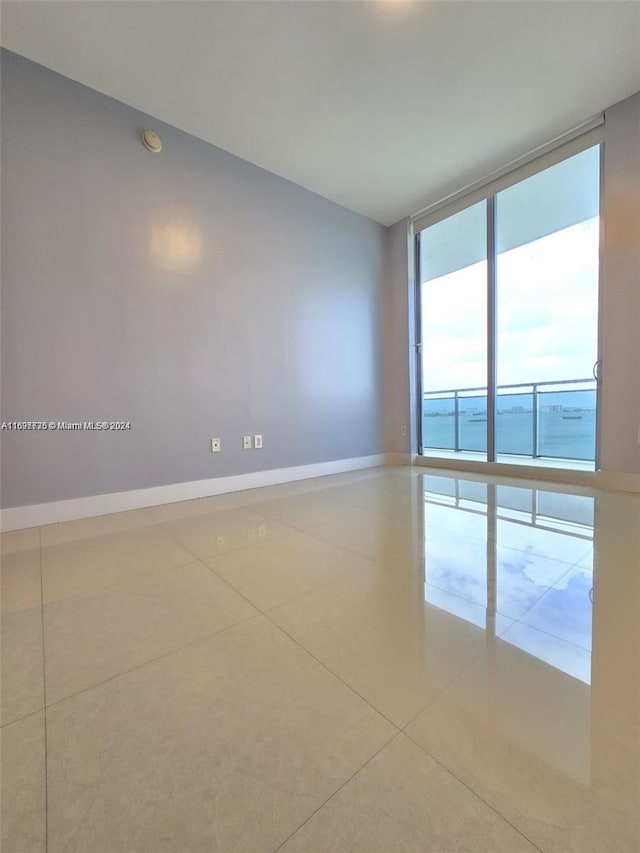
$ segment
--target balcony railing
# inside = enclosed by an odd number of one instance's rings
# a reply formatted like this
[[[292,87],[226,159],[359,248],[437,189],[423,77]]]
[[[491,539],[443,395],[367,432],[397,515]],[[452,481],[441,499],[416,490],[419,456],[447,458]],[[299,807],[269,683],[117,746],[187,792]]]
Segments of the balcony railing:
[[[582,379],[497,386],[496,393],[496,450],[498,454],[586,461],[594,461],[596,428],[596,380]],[[480,387],[424,392],[422,408],[422,442],[425,449],[434,448],[456,451],[487,452],[487,388]]]

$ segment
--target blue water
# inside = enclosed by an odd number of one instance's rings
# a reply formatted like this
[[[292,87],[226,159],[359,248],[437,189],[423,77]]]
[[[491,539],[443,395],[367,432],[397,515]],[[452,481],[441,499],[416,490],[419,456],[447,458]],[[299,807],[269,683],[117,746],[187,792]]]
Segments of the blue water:
[[[593,461],[595,457],[595,390],[542,393],[538,395],[538,437],[537,456],[545,457]],[[498,453],[534,456],[534,426],[532,393],[499,395],[497,399],[496,428],[496,449]],[[455,449],[454,399],[423,400],[423,444],[426,448]],[[459,398],[459,450],[486,452],[486,396]]]

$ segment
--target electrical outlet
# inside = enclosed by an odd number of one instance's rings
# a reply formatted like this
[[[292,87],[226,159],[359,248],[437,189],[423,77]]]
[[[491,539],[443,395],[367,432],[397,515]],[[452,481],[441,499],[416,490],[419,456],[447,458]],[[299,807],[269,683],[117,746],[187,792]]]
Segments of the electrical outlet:
[[[251,449],[252,447],[252,438],[250,435],[246,435],[244,436],[243,437],[243,449]]]
[[[402,436],[406,436],[407,434],[407,429],[406,425],[401,425],[400,430],[401,437]]]
[[[262,449],[263,445],[263,440],[262,435],[258,434],[257,434],[255,435],[254,436],[254,448],[257,449]]]
[[[638,427],[637,432],[637,442],[640,446],[640,427]]]
[[[221,450],[221,439],[219,438],[212,438],[211,441],[211,452],[220,452]]]

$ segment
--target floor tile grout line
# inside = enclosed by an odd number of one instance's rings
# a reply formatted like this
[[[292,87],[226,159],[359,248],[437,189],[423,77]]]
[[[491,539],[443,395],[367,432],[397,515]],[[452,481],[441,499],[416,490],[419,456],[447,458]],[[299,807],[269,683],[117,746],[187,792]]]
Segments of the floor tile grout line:
[[[402,731],[399,730],[394,733],[391,738],[376,751],[347,779],[322,803],[286,838],[271,852],[277,853],[320,811],[346,786],[372,761],[398,737],[402,735]]]
[[[561,564],[573,568],[591,552],[593,544],[589,545],[584,553],[576,560],[562,560],[542,554],[512,547],[501,543],[497,537],[493,541],[497,547],[507,551],[516,553]],[[558,533],[562,536],[563,534],[559,531],[544,531]]]
[[[379,714],[393,726],[401,732],[465,672],[486,653],[484,647],[461,672],[457,673],[446,686],[432,697],[419,710],[403,728],[391,720],[381,711],[364,697],[351,685],[346,682],[331,668],[317,657],[299,641],[273,620],[269,614],[279,604],[265,612],[241,592],[228,580],[217,572],[214,567],[201,560],[203,564],[218,578],[225,583],[253,607],[277,629],[297,645],[314,660],[369,706],[375,712]],[[315,591],[309,590],[291,599],[288,604]],[[362,556],[339,546],[335,546],[351,555]],[[375,561],[365,557],[366,560],[374,565],[380,565]],[[318,537],[313,537],[316,541],[325,542]],[[309,531],[299,531],[304,533]]]
[[[568,575],[573,568],[575,564],[568,567],[566,571],[550,586],[542,592],[535,598],[531,604],[518,618],[510,617],[505,617],[512,619],[513,623],[527,624],[521,622],[522,617],[526,616],[555,586],[559,582]],[[511,624],[503,633],[501,636],[505,636],[513,627]],[[505,616],[505,614],[501,614],[497,612],[498,615]]]
[[[0,625],[5,626],[10,622],[14,620],[14,617],[22,616],[29,613],[36,614],[40,613],[42,604],[34,603],[27,607],[10,611],[0,615]]]
[[[187,645],[135,667],[87,688],[72,695],[56,701],[48,707],[52,707],[77,696],[94,688],[114,680],[154,662],[191,646],[197,643],[256,618],[259,614],[264,618],[277,630],[297,645],[301,650],[341,683],[351,693],[355,695],[369,707],[375,713],[381,717],[393,727],[395,731],[391,738],[384,744],[310,815],[293,833],[278,846],[278,850],[319,810],[353,778],[380,752],[401,733],[401,729],[355,690],[293,637],[276,623],[272,619],[212,568],[181,542],[183,546],[193,556],[195,561],[206,567],[212,574],[248,603],[257,613],[249,617],[210,635],[199,639]],[[176,541],[180,541],[171,532],[167,531]]]
[[[40,546],[41,580],[41,599],[43,608],[60,603],[92,596],[113,590],[125,588],[145,581],[138,580],[130,580],[119,582],[115,584],[78,593],[75,593],[51,600],[52,601],[45,601],[44,590],[42,552],[42,545]],[[162,527],[157,522],[151,522],[150,524],[115,532],[116,533],[130,532],[155,527]],[[70,540],[69,542],[61,543],[56,543],[53,545],[45,546],[45,548],[54,548],[60,545],[67,547],[73,544],[78,544],[88,540]],[[168,571],[177,570],[191,564],[192,560],[186,563],[178,563],[164,567]],[[138,512],[141,510],[129,510],[132,512]],[[114,534],[104,534],[104,536],[110,536]],[[57,522],[61,524],[70,522]],[[92,539],[101,537],[89,537]],[[177,537],[171,537],[175,540]],[[178,544],[183,545],[179,541]]]
[[[215,561],[226,555],[222,554],[206,558],[200,561],[219,578],[227,583],[233,591],[240,595],[263,615],[273,621],[267,614],[274,610],[291,604],[317,591],[325,590],[336,579],[328,577],[297,593],[275,604],[263,609],[249,599],[215,568]],[[344,571],[354,572],[359,574],[369,572],[379,564],[371,559],[326,542],[313,537],[313,541],[333,548],[351,558],[357,558],[370,565],[356,568],[351,568]],[[212,561],[214,565],[209,565],[208,561]],[[282,541],[278,540],[269,540],[269,542]]]
[[[257,612],[234,623],[191,641],[186,644],[171,650],[165,653],[144,661],[137,665],[116,674],[99,682],[90,685],[74,693],[56,700],[45,706],[44,710],[54,708],[62,703],[81,695],[89,691],[111,682],[165,658],[169,657],[191,647],[255,619],[261,614]]]
[[[444,587],[424,579],[424,585],[445,593],[453,598],[479,608],[485,612],[489,609],[487,605],[466,597],[456,592],[452,592]],[[526,609],[522,615],[526,615],[539,601],[543,597],[554,587],[550,586]],[[496,608],[495,615],[513,622],[519,621],[519,619],[502,612]],[[559,578],[557,582],[565,577],[566,573]],[[428,600],[426,603],[431,604]]]
[[[140,523],[130,527],[118,528],[101,532],[96,532],[89,535],[82,535],[72,538],[42,544],[43,549],[64,549],[72,546],[87,547],[86,543],[98,542],[107,538],[148,529],[156,526],[156,522],[147,519],[147,523]],[[133,509],[120,512],[108,513],[96,516],[89,516],[56,522],[49,525],[43,525],[36,529],[42,530],[49,527],[56,526],[71,525],[77,522],[107,519],[117,515],[142,512],[138,509]]]
[[[519,617],[514,619],[513,622],[527,625],[529,623],[522,622],[523,618],[547,596],[571,571],[575,569],[578,564],[589,552],[588,550],[586,554],[579,558],[575,563],[571,564],[563,574],[539,596],[532,603]],[[503,636],[514,626],[512,625],[504,631]],[[541,632],[553,637],[557,636],[544,631],[543,631]],[[558,640],[563,638],[557,637]],[[506,617],[510,618],[514,617]]]
[[[407,730],[417,718],[439,699],[480,660],[486,653],[486,648],[479,654],[472,659],[466,667],[455,675],[443,689],[429,699],[429,701],[401,728],[401,732],[445,769],[453,776],[483,801],[504,820],[518,832],[530,843],[537,849],[540,850],[530,839],[478,793],[461,779],[446,765],[414,739]]]
[[[326,664],[318,658],[297,639],[290,634],[269,616],[269,611],[263,611],[251,602],[228,581],[216,572],[213,568],[209,567],[212,572],[219,578],[229,585],[231,589],[241,596],[257,610],[273,627],[294,643],[304,652],[341,683],[350,691],[400,732],[400,727],[385,715],[381,710],[376,707],[357,691],[353,686],[349,684],[337,673]],[[289,600],[292,601],[297,600],[297,598]],[[303,593],[301,597],[308,593]]]
[[[521,830],[494,806],[489,802],[477,791],[473,788],[461,778],[449,767],[441,760],[417,741],[407,732],[403,730],[403,734],[425,754],[428,756],[454,778],[467,790],[481,801],[502,820],[510,826],[536,850],[540,853],[545,852],[536,844]]]
[[[400,732],[405,733],[406,736],[414,743],[424,752],[428,755],[448,772],[457,779],[460,783],[483,801],[490,808],[517,831],[521,835],[538,850],[540,849],[523,833],[508,820],[495,808],[476,792],[472,788],[467,785],[454,773],[444,764],[415,741],[410,736],[406,734],[405,730],[413,721],[419,715],[446,690],[460,677],[480,658],[482,657],[482,653],[475,658],[471,662],[462,672],[457,674],[446,687],[433,697],[429,701],[425,706],[425,707],[420,710],[417,715],[395,734],[392,737],[388,742],[384,745],[370,758],[363,764],[362,768],[359,769],[329,797],[325,801],[322,805],[317,808],[289,837],[278,846],[277,850],[280,850],[287,842],[294,835],[312,818],[314,814],[322,808],[330,800],[352,779],[370,762],[373,758],[396,738]],[[210,566],[201,558],[193,554],[195,561],[202,564],[211,571],[217,577],[224,582],[235,592],[246,600],[258,613],[262,615],[272,624],[300,646],[305,651],[309,654],[312,654],[308,650],[303,647],[297,640],[289,635],[268,616],[266,612],[261,610],[258,608],[237,590],[229,583],[223,578]],[[318,538],[320,537],[314,537],[312,533],[308,530],[296,528],[294,525],[286,525],[294,529],[299,530],[299,532],[306,535],[310,535],[311,537],[320,541],[325,541]],[[44,685],[45,695],[45,705],[44,709],[45,715],[45,768],[46,766],[46,711],[47,707],[46,702],[46,680]],[[549,593],[553,586],[545,590],[538,599],[537,598],[532,607],[536,604]],[[560,579],[556,583],[568,574],[570,570],[576,566],[580,561],[584,557],[582,557],[577,561],[575,563],[571,564],[566,573],[562,575]],[[143,666],[156,660],[174,653],[175,652],[171,652],[166,655],[159,656],[159,657],[146,662],[139,666]],[[349,550],[338,545],[339,546],[333,545],[336,547],[351,554],[355,554],[361,557],[363,556]],[[42,558],[40,559],[41,587],[41,596],[42,594],[43,581],[42,574]],[[42,596],[41,601],[41,608],[43,615],[43,623],[44,621],[44,596]],[[339,678],[330,668],[318,661],[321,665],[335,676]],[[249,621],[257,617],[255,615],[239,622],[234,624],[242,624],[242,622]],[[152,524],[158,526],[163,527],[163,524],[152,519]],[[44,667],[44,623],[43,625],[43,669]],[[192,645],[203,640],[208,638],[206,637],[199,639],[187,645]],[[356,691],[344,682],[341,682],[351,690],[358,695]],[[223,631],[235,627],[235,625],[233,625],[221,630]],[[174,536],[172,537],[185,547],[183,543]],[[40,540],[40,558],[42,554],[42,546]],[[375,564],[376,561],[369,560],[369,558],[364,558]],[[377,713],[381,713],[377,709],[371,706]],[[31,712],[24,717],[29,716],[33,713],[38,713],[36,712]],[[526,615],[531,608],[530,608],[522,615]],[[514,622],[519,622],[522,620],[518,619]],[[310,656],[317,660],[313,655]],[[398,728],[394,723],[391,724]],[[139,667],[135,667],[134,669],[141,668]],[[278,519],[274,519],[272,520],[278,521]],[[11,722],[18,722],[15,720]],[[216,633],[222,633],[220,632],[213,632]],[[132,671],[131,669],[126,672]],[[178,569],[181,567],[175,567]],[[180,648],[186,648],[185,646]],[[64,701],[63,699],[58,701]],[[23,717],[19,719],[25,719]],[[46,788],[45,790],[45,796],[46,794]],[[174,650],[179,651],[180,649]],[[98,685],[92,685],[95,686],[100,686]],[[343,679],[338,679],[341,681]]]
[[[319,527],[325,526],[323,525],[318,525],[304,532],[311,536],[315,540],[326,544],[330,544],[340,549],[353,556],[357,556],[370,562],[376,565],[384,565],[380,560],[373,558],[347,547],[328,541],[320,536],[315,535],[313,531]],[[417,570],[412,569],[412,575],[418,574]],[[333,522],[328,522],[325,524],[330,524]],[[394,554],[394,556],[400,556],[395,554]],[[410,558],[411,561],[414,558]]]
[[[454,675],[447,684],[429,699],[418,711],[401,729],[402,733],[406,733],[406,729],[425,711],[433,704],[460,678],[480,660],[486,655],[486,646],[461,670]]]
[[[412,724],[420,715],[438,699],[476,663],[484,657],[487,653],[486,644],[482,651],[470,661],[470,663],[454,676],[447,685],[430,698],[428,702],[417,713],[401,730],[406,733],[406,728]],[[523,624],[532,627],[525,623],[511,617],[505,617],[512,620],[512,624],[501,634],[490,639],[494,642],[497,640],[502,640],[509,631],[517,624]],[[531,607],[527,609],[523,615],[526,615],[553,587],[549,587],[534,603]],[[562,638],[544,631],[540,631],[548,636],[562,640]],[[568,574],[571,569],[569,569],[556,583]],[[576,648],[584,648],[572,643],[568,643]]]
[[[381,712],[362,697],[349,685],[345,682],[327,666],[320,661],[307,649],[293,637],[292,637],[271,619],[267,613],[259,608],[242,594],[235,587],[219,574],[200,557],[194,554],[178,537],[166,530],[165,523],[156,521],[151,518],[151,523],[162,528],[194,556],[195,561],[201,563],[223,582],[229,586],[234,592],[243,598],[255,610],[286,636],[298,645],[304,651],[308,654],[325,669],[344,684],[347,688],[360,698],[376,712],[386,719],[392,725],[397,729],[396,733],[392,736],[390,740],[385,744],[373,755],[347,780],[327,798],[324,803],[320,806],[286,839],[275,849],[280,850],[287,842],[294,835],[330,800],[350,781],[361,772],[361,770],[400,734],[403,733],[419,748],[428,755],[461,783],[466,788],[480,799],[500,817],[506,822],[528,842],[532,844],[536,849],[540,849],[523,833],[509,821],[495,808],[485,800],[475,791],[467,785],[443,763],[425,749],[406,733],[406,728],[433,702],[473,665],[476,661],[482,657],[482,653],[473,659],[464,670],[456,675],[449,683],[449,684],[433,697],[426,704],[404,727],[400,728],[394,723],[387,718]],[[247,621],[258,617],[254,615],[239,622],[204,637],[197,640],[171,652],[148,661],[132,669],[137,669],[162,658],[169,656],[174,653],[204,640],[218,633],[221,633]],[[286,526],[298,531],[299,532],[319,541],[325,541],[314,535],[309,529],[296,528],[295,525],[287,524]],[[336,547],[350,554],[362,557],[362,555],[334,543],[331,543]],[[532,607],[549,592],[551,588],[545,590],[532,606]],[[559,580],[560,580],[581,560],[579,560],[570,565],[567,571]],[[284,523],[270,516],[266,513],[261,513],[272,520],[277,521],[282,524]],[[45,695],[45,735],[46,733],[46,693]],[[42,597],[41,608],[44,615],[44,596]],[[127,673],[120,673],[112,679],[107,679],[108,682]],[[42,561],[40,562],[41,578],[41,592],[42,590]],[[371,563],[375,564],[378,562],[365,557]],[[44,623],[43,625],[43,647],[44,645]],[[88,690],[100,685],[92,685]],[[45,762],[46,760],[46,740],[45,742]],[[73,698],[71,697],[65,697],[65,699],[58,701],[66,701],[66,698]],[[246,508],[241,505],[236,508]],[[40,545],[40,554],[43,548]],[[524,613],[529,613],[530,608]],[[55,702],[50,707],[59,703]],[[130,672],[134,670],[128,670],[125,672]],[[45,683],[45,692],[46,690],[46,681]],[[380,513],[383,517],[385,514]],[[356,506],[352,508],[358,509]],[[518,622],[521,620],[514,620]],[[106,682],[99,682],[101,684]],[[259,512],[255,514],[261,514]],[[175,567],[179,569],[181,567]],[[44,657],[44,648],[43,655]]]
[[[322,538],[314,534],[311,530],[303,531],[310,536],[314,541],[334,547],[352,557],[356,557],[369,563],[371,567],[384,569],[387,561],[369,556],[362,553]],[[411,567],[409,572],[395,572],[389,573],[389,577],[394,580],[398,580],[403,578],[409,581],[417,578],[425,584],[424,565],[424,556],[417,564],[413,556],[409,556],[406,561]],[[401,553],[395,553],[392,558],[405,559]],[[314,589],[310,589],[300,595],[306,595],[314,591]],[[282,604],[290,603],[295,599],[290,599],[286,602],[282,602]],[[281,605],[274,605],[270,611]],[[297,595],[295,598],[302,597]]]
[[[382,712],[374,706],[328,666],[320,660],[308,649],[294,637],[289,634],[269,616],[267,612],[258,607],[246,597],[243,593],[238,590],[225,578],[205,563],[203,563],[212,573],[217,578],[227,585],[230,589],[242,598],[275,628],[294,643],[325,670],[344,685],[347,689],[362,700],[369,707],[376,713],[382,717],[400,732],[400,727],[391,720]]]
[[[521,625],[546,636],[546,637],[550,637],[576,649],[579,649],[587,653],[591,656],[592,654],[592,649],[578,644],[570,640],[568,640],[553,633],[526,622],[521,619],[516,619],[513,624],[508,627],[501,636],[500,638],[505,638],[508,633],[517,625]],[[533,608],[529,608],[524,615],[525,616]]]
[[[15,724],[23,721],[30,717],[44,712],[44,705],[24,714],[8,722],[4,723],[0,726],[0,731],[11,726]]]
[[[0,731],[16,723],[20,722],[33,715],[39,713],[44,712],[45,708],[44,703],[43,705],[19,716],[6,722],[3,722],[0,726]]]
[[[315,536],[310,529],[321,527],[332,522],[322,522],[309,528],[298,527],[290,523],[282,521],[276,517],[267,515],[269,513],[262,513],[255,509],[256,504],[239,504],[233,506],[220,508],[203,514],[205,515],[237,510],[247,510],[255,515],[263,517],[302,534],[311,536],[314,540],[319,541],[337,548],[344,551],[349,554],[353,555],[369,560],[370,563],[378,564],[378,561],[336,543],[327,542],[319,536]],[[167,529],[168,525],[198,516],[188,516],[183,519],[176,519],[161,521],[152,518],[145,510],[145,508],[141,508],[137,510],[130,510],[133,512],[142,512],[144,516],[151,522],[143,527],[157,527],[176,541],[182,547],[189,551],[198,561],[203,562],[208,559],[213,559],[221,555],[217,553],[203,557],[197,556],[176,533]],[[371,510],[361,508],[345,504],[346,508],[362,511],[370,512],[381,517],[395,518],[395,516],[375,512]],[[251,547],[251,545],[260,544],[259,542],[253,542],[246,546],[243,545],[221,553],[230,553],[241,550],[245,547]],[[66,600],[77,597],[75,595],[56,600]],[[315,494],[323,491],[321,488],[310,493]],[[286,534],[282,537],[275,537],[278,539],[285,538]],[[57,602],[48,602],[51,604]]]
[[[38,527],[40,580],[41,605],[42,658],[43,696],[43,726],[44,748],[44,784],[45,806],[45,853],[48,851],[48,742],[47,719],[47,694],[46,671],[45,625],[44,610],[44,589],[42,559],[42,536],[41,527]]]
[[[165,533],[176,541],[194,558],[192,562],[197,562],[206,568],[234,592],[242,598],[259,614],[266,618],[268,622],[297,645],[307,654],[355,695],[368,705],[373,711],[382,717],[399,731],[399,727],[378,709],[369,702],[324,663],[317,658],[297,640],[286,632],[269,617],[266,612],[259,608],[209,565],[200,557],[195,554],[188,546],[171,531],[166,529],[165,525],[172,522],[152,522],[150,526],[160,527]],[[44,706],[45,716],[46,710],[96,687],[109,682],[149,664],[189,647],[210,637],[257,617],[253,615],[234,624],[195,640],[170,652],[151,659],[102,681],[87,687],[82,690]],[[355,553],[344,549],[339,546],[334,546],[350,554]],[[304,535],[306,531],[293,528]],[[44,615],[44,598],[41,609]],[[184,567],[176,565],[176,571]],[[42,584],[42,566],[41,568],[41,586]],[[319,541],[323,541],[315,537],[311,537]],[[43,642],[44,640],[44,624],[43,626]],[[124,588],[130,585],[125,583]],[[64,601],[77,596],[72,596]]]
[[[183,540],[172,531],[167,529],[166,525],[174,522],[157,522],[158,525],[182,547],[193,555],[195,559],[201,562],[214,572],[216,576],[228,583],[232,589],[260,611],[264,616],[268,612],[260,609],[213,568],[207,561],[213,561],[228,554],[240,551],[247,547],[253,547],[282,540],[287,538],[286,534],[281,537],[251,543],[247,546],[242,546],[224,552],[198,557]],[[339,544],[328,541],[314,534],[312,530],[334,522],[323,522],[310,528],[301,528],[276,518],[263,514],[267,518],[293,530],[301,535],[308,536],[315,541],[327,546],[332,547],[350,556],[365,560],[373,566],[384,566],[382,562]],[[313,591],[313,587],[268,609],[272,610],[279,606],[289,603]],[[411,577],[421,573],[412,567]]]
[[[293,642],[323,668],[347,688],[377,714],[387,721],[391,725],[400,732],[401,728],[395,723],[383,712],[363,696],[351,685],[346,682],[343,678],[317,657],[298,640],[270,618],[265,612],[263,615],[276,629]]]
[[[510,616],[506,613],[502,613],[500,610],[496,610],[496,615],[508,619],[515,624],[520,623],[533,629],[534,626],[522,621],[524,617],[534,609],[560,582],[564,578],[574,569],[583,558],[570,565],[564,573],[542,592],[519,616]],[[429,581],[425,578],[425,584],[448,594],[458,599],[480,607],[487,611],[487,607],[469,598],[465,598],[461,595]],[[509,625],[498,637],[502,637],[510,631],[513,625]],[[551,637],[557,636],[546,631],[541,631],[541,633],[546,634]],[[561,641],[563,637],[555,637]],[[564,642],[570,642],[568,639]],[[576,645],[574,642],[570,645]],[[581,645],[577,648],[583,648]],[[542,630],[538,628],[534,630]],[[554,562],[561,562],[557,560]]]
[[[245,546],[229,551],[218,553],[203,557],[198,557],[192,549],[188,546],[171,531],[165,530],[166,533],[173,538],[199,562],[201,563],[219,579],[225,583],[231,589],[264,616],[266,617],[266,612],[260,608],[235,587],[223,576],[212,567],[206,560],[212,561],[227,554],[243,550]],[[252,547],[270,542],[279,541],[288,537],[284,536],[273,539],[266,539],[262,542],[255,542],[246,547]],[[304,534],[306,532],[298,528],[292,527],[296,532]],[[316,541],[323,541],[316,538],[318,537],[311,537]],[[306,592],[301,595],[308,594]],[[269,619],[270,623],[273,620]]]
[[[246,545],[241,545],[236,548],[232,548],[222,552],[216,552],[210,555],[201,556],[197,556],[193,550],[175,533],[167,528],[170,524],[177,523],[174,521],[168,522],[158,522],[157,526],[161,528],[165,533],[176,541],[179,545],[190,553],[200,562],[227,554],[237,552],[256,545],[280,540],[286,538],[291,535],[288,531],[281,536],[277,536],[272,538],[267,538],[250,542]],[[281,526],[289,528],[293,531],[298,532],[304,532],[299,530],[291,525],[287,525],[282,522],[278,522]],[[256,513],[253,513],[269,521],[278,521]],[[233,509],[244,509],[244,507],[236,507]],[[179,519],[178,522],[186,519]]]
[[[202,558],[198,556],[176,535],[171,531],[166,529],[166,525],[173,522],[163,522],[152,519],[147,513],[146,514],[143,507],[142,513],[150,520],[150,526],[155,526],[160,528],[168,535],[176,541],[186,550],[194,557],[194,561],[199,563],[214,573],[216,577],[217,577],[229,586],[235,593],[239,595],[252,607],[265,617],[268,621],[301,647],[305,651],[312,656],[315,660],[336,677],[351,690],[368,704],[376,711],[379,713],[382,713],[370,703],[366,700],[349,685],[340,678],[336,673],[323,663],[319,660],[303,645],[297,640],[285,631],[276,623],[275,623],[271,617],[267,615],[269,611],[265,611],[258,607],[251,601],[245,596],[225,578],[220,575],[214,568],[208,565],[205,561],[205,559],[209,559],[214,560],[217,554],[207,558]],[[267,518],[271,518],[279,523],[291,528],[295,530],[303,535],[308,535],[315,540],[323,543],[328,544],[324,540],[319,537],[314,535],[312,531],[313,528],[322,527],[324,523],[322,523],[319,525],[315,525],[311,528],[304,529],[302,528],[298,528],[290,524],[286,524],[278,519],[272,517],[265,513],[254,512],[254,514],[266,516]],[[373,560],[358,553],[335,543],[329,543],[334,547],[350,555],[361,557],[359,558],[365,559],[373,565],[381,565],[377,560]],[[528,608],[524,615],[533,607],[549,592],[552,587],[549,587],[549,589],[545,590],[533,603],[530,608]],[[239,505],[231,507],[222,508],[218,511],[221,512],[231,509],[231,510],[238,509],[245,509],[248,507],[239,503]],[[558,579],[560,580],[566,576],[571,569],[575,567],[580,560],[584,558],[586,554],[581,557],[574,563],[570,565],[569,569]],[[313,591],[313,589],[310,589],[299,596],[295,596],[287,602],[289,603],[292,601],[296,600]],[[433,696],[427,704],[418,712],[418,716],[424,708],[425,708],[436,698],[444,691],[439,691],[434,698]],[[181,568],[183,568],[184,564],[175,567],[176,572]],[[67,598],[61,600],[68,600],[81,596],[71,596]],[[128,584],[123,584],[118,587],[119,588],[125,587],[131,585],[127,583]],[[317,490],[311,493],[316,494],[323,490]],[[178,651],[182,648],[185,648],[183,645],[174,651]],[[42,584],[42,564],[41,566],[41,586]],[[514,622],[519,623],[521,619],[515,619]],[[349,507],[357,510],[362,508],[354,507]],[[482,655],[478,655],[472,663],[480,657]],[[460,672],[452,681],[451,683],[461,674]],[[243,546],[242,545],[240,548],[232,550],[242,550]],[[379,514],[382,518],[385,514],[380,513]],[[150,662],[159,658],[152,658]],[[397,725],[390,720],[389,721],[393,725]],[[414,575],[417,573],[413,570],[412,575]],[[52,605],[58,602],[51,602]],[[326,522],[326,524],[330,524],[332,522]],[[44,607],[44,597],[42,606]],[[127,670],[124,672],[128,672],[133,670]],[[270,611],[275,608],[269,608]],[[43,635],[44,633],[44,625],[43,627]],[[443,689],[447,689],[448,685]],[[239,622],[234,624],[240,624]],[[212,636],[211,634],[206,636]],[[555,636],[554,634],[549,636]],[[199,642],[197,640],[193,642]],[[105,682],[99,682],[99,684]],[[77,695],[76,693],[71,695]],[[51,704],[57,704],[56,702]],[[45,703],[45,709],[47,707]],[[383,713],[382,716],[386,716]],[[252,543],[255,544],[260,544],[258,543]],[[131,668],[136,669],[137,667]],[[59,701],[64,701],[62,700],[56,700]],[[254,506],[253,504],[249,506]],[[589,553],[588,551],[585,553]],[[97,686],[99,685],[92,685]]]
[[[402,516],[397,515],[387,512],[382,512],[378,510],[374,510],[368,507],[356,506],[356,505],[346,501],[343,503],[338,500],[334,504],[345,510],[349,510],[359,512],[367,512],[382,518],[389,518],[402,521]],[[261,514],[265,515],[273,520],[285,524],[290,522],[284,522],[276,516],[271,515],[263,510]],[[331,520],[322,522],[308,526],[311,528],[324,526],[326,524],[336,523]],[[307,532],[302,528],[296,528],[303,532]],[[386,494],[385,490],[381,490],[381,493]],[[276,501],[281,499],[272,499]],[[318,492],[314,492],[316,495]]]
[[[259,514],[271,521],[290,527],[300,533],[306,533],[305,529],[289,522],[285,522],[275,516],[271,515],[267,512],[263,511],[257,514]]]
[[[150,584],[154,584],[158,581],[156,577],[148,577],[144,579],[141,578],[128,580],[103,587],[98,587],[51,600],[46,602],[43,599],[43,608],[49,608],[64,603],[80,600],[127,589],[138,586]],[[163,566],[158,571],[178,572],[187,568],[197,562],[202,563],[202,560],[195,558],[186,562]]]

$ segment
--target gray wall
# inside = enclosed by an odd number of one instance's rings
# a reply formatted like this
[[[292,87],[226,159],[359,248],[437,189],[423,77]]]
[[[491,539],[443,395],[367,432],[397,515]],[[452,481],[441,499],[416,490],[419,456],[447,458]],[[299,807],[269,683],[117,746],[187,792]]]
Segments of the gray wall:
[[[606,110],[602,208],[604,220],[604,243],[602,255],[600,308],[601,318],[602,393],[601,398],[601,468],[608,470],[627,472],[640,472],[640,446],[638,442],[640,426],[640,93]]]
[[[378,453],[383,450],[382,379],[382,327],[385,228],[235,157],[4,50],[2,57],[2,420],[131,420],[131,432],[2,433],[2,505],[8,507]],[[146,126],[159,131],[165,148],[159,156],[145,151],[137,137]],[[241,435],[260,432],[264,437],[264,450],[242,451]],[[222,453],[210,453],[209,438],[222,437]]]
[[[384,437],[386,451],[409,454],[411,447],[411,434],[413,425],[409,403],[411,392],[411,375],[410,320],[413,316],[412,294],[408,274],[408,222],[405,218],[388,229],[386,257],[387,261],[384,336],[383,340],[384,356]],[[406,427],[406,435],[402,434],[402,426]]]

